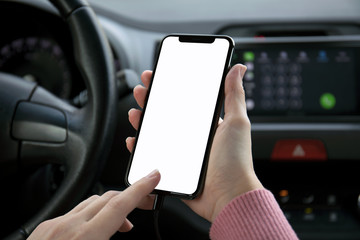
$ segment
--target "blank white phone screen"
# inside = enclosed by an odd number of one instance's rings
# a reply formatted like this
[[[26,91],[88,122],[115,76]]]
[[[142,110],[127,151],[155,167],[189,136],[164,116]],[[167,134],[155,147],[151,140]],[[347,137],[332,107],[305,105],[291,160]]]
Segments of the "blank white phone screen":
[[[197,188],[217,100],[230,43],[227,39],[217,38],[211,43],[187,42],[180,42],[178,36],[171,36],[164,39],[155,72],[147,104],[128,176],[128,182],[132,184],[153,170],[158,169],[161,174],[161,181],[155,189],[185,194],[193,194]]]

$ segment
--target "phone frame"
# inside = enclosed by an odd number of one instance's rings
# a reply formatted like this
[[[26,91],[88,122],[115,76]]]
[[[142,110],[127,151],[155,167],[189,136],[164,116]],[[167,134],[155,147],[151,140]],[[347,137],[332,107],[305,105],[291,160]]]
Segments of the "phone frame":
[[[137,140],[140,133],[144,115],[146,108],[154,77],[155,76],[159,58],[164,40],[169,37],[179,37],[180,42],[209,43],[214,42],[216,38],[226,39],[229,43],[229,46],[223,71],[220,87],[218,91],[217,99],[214,111],[213,116],[205,151],[201,169],[198,182],[197,187],[194,193],[190,194],[155,189],[152,193],[155,194],[168,196],[172,196],[185,199],[193,199],[201,193],[204,187],[205,180],[208,163],[212,144],[215,133],[218,123],[221,111],[223,105],[224,95],[224,84],[227,72],[230,66],[232,55],[235,45],[233,40],[231,37],[224,35],[210,35],[188,34],[170,34],[163,38],[158,48],[155,60],[154,68],[153,72],[146,97],[144,106],[140,120],[138,130],[136,134],[135,142],[134,147],[131,153],[129,162],[126,171],[125,178],[125,182],[127,186],[131,186],[128,180],[128,178],[132,164],[133,157],[136,150]]]

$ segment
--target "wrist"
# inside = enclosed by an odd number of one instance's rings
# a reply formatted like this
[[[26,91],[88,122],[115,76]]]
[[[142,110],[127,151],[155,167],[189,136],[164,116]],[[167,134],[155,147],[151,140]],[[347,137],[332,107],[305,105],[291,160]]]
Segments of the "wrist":
[[[250,174],[238,182],[240,183],[234,186],[237,186],[232,189],[232,190],[228,191],[223,195],[219,197],[215,204],[215,205],[211,219],[211,222],[213,222],[217,216],[225,207],[227,205],[234,199],[239,196],[248,192],[259,189],[263,189],[264,188],[260,181],[255,174]]]

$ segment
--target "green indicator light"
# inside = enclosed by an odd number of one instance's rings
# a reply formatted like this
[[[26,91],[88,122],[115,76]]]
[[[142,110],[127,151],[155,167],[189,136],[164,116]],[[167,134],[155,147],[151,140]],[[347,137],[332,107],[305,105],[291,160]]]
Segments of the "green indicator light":
[[[320,104],[324,109],[329,110],[333,108],[334,108],[334,107],[336,103],[336,99],[334,95],[330,93],[325,93],[321,95],[320,100]]]
[[[249,51],[245,52],[244,51],[243,58],[245,62],[250,62],[254,61],[255,57],[255,54],[253,52]]]

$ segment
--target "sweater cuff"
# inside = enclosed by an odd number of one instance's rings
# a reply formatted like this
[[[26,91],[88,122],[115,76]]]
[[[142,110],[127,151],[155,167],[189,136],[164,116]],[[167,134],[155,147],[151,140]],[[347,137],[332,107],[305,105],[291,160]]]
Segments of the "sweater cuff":
[[[214,240],[221,239],[298,239],[295,233],[288,222],[271,192],[265,189],[257,189],[241,195],[232,200],[218,215],[215,219],[210,230],[210,238]]]

